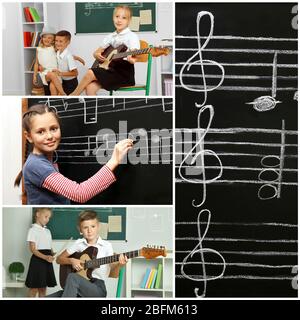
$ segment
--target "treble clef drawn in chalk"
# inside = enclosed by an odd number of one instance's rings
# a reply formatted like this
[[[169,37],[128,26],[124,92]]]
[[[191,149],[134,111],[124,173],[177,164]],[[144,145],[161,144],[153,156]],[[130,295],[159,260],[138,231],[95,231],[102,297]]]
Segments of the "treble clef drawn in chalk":
[[[210,12],[206,11],[198,12],[196,21],[197,25],[197,33],[198,51],[190,58],[185,62],[180,71],[179,77],[181,86],[189,91],[200,92],[204,92],[204,97],[202,103],[195,103],[196,107],[201,107],[206,104],[207,96],[207,91],[212,91],[216,89],[221,86],[224,80],[225,75],[225,71],[223,66],[217,62],[212,60],[204,60],[202,56],[202,50],[204,50],[209,42],[213,34],[214,22],[214,16]],[[200,65],[203,84],[203,88],[194,88],[189,86],[185,84],[183,80],[185,68],[188,72],[193,65]],[[221,73],[219,82],[214,86],[207,87],[205,74],[204,65],[213,65],[220,69]],[[209,16],[210,20],[210,29],[209,34],[203,44],[201,46],[201,41],[200,22],[202,17]],[[193,61],[192,60],[199,55],[199,60]]]
[[[205,202],[206,198],[206,184],[214,181],[218,179],[222,176],[223,169],[222,167],[222,163],[218,155],[214,151],[206,149],[201,148],[201,146],[208,131],[211,125],[212,120],[214,116],[214,108],[210,105],[206,105],[199,110],[197,122],[198,122],[198,127],[200,130],[201,116],[207,109],[210,112],[209,121],[204,131],[197,143],[189,150],[180,164],[179,169],[179,174],[182,179],[187,182],[197,184],[202,183],[203,187],[202,198],[201,202],[198,204],[195,203],[195,199],[193,199],[192,204],[195,207],[199,207]],[[219,165],[219,173],[214,177],[212,179],[206,180],[204,159],[206,155],[213,156],[218,161]],[[202,179],[195,179],[193,176],[193,179],[186,178],[183,171],[186,167],[185,165],[191,157],[190,165],[192,166],[196,162],[200,156],[201,164],[201,171]],[[199,148],[200,146],[200,151],[197,151]]]
[[[203,289],[202,294],[199,295],[199,288],[194,288],[194,292],[196,297],[205,297],[206,294],[207,282],[221,278],[225,274],[226,264],[224,257],[217,251],[213,249],[209,248],[203,248],[202,242],[204,240],[209,228],[211,216],[211,212],[207,209],[204,209],[199,212],[197,219],[197,225],[199,242],[195,248],[183,259],[181,266],[181,273],[184,277],[193,281],[203,282],[204,286]],[[222,270],[219,275],[211,276],[207,276],[205,262],[204,253],[209,253],[217,255],[222,261]],[[185,266],[193,264],[193,262],[187,261],[193,258],[196,253],[199,253],[201,258],[202,276],[197,277],[189,276],[184,270]],[[207,213],[207,221],[205,229],[203,235],[201,233],[201,216],[205,213]]]

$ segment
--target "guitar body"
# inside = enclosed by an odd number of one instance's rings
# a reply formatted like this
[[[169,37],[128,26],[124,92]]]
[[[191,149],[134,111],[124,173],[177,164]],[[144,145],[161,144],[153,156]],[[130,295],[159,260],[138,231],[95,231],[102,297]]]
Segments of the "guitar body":
[[[66,280],[69,273],[74,272],[78,273],[81,276],[89,280],[92,278],[92,273],[93,269],[83,269],[77,272],[73,269],[71,265],[60,265],[59,275],[61,288],[62,287],[63,289],[65,286]],[[91,260],[96,259],[98,251],[99,250],[95,247],[91,246],[86,249],[82,252],[76,252],[70,256],[68,257],[78,259],[84,262]]]
[[[120,60],[129,55],[140,57],[136,60],[139,62],[146,62],[148,58],[148,54],[152,54],[152,57],[157,57],[161,55],[168,55],[170,51],[169,48],[153,47],[147,47],[146,42],[142,42],[141,48],[136,50],[131,51],[127,51],[128,48],[124,45],[121,45],[114,49],[112,46],[107,47],[103,52],[102,55],[106,58],[104,62],[100,63],[96,59],[91,68],[95,68],[99,67],[107,70],[112,67],[114,62]]]
[[[77,272],[73,270],[71,265],[60,265],[60,270],[59,274],[60,282],[61,287],[64,288],[68,274],[71,272],[75,272],[89,281],[92,277],[92,271],[96,268],[98,268],[102,265],[118,262],[119,260],[120,254],[117,254],[100,258],[97,258],[98,249],[96,247],[90,246],[82,252],[77,252],[68,257],[75,258],[81,260],[83,265],[83,270]],[[166,251],[165,247],[161,246],[151,247],[143,247],[142,249],[123,253],[128,259],[140,256],[142,256],[147,259],[153,259],[159,256],[166,256]]]
[[[125,52],[127,51],[127,47],[125,45],[121,45],[116,48],[114,48],[111,46],[107,47],[102,54],[102,56],[104,56],[106,58],[104,62],[101,63],[97,60],[93,63],[92,68],[98,68],[96,67],[102,68],[107,70],[110,68],[108,67],[113,67],[114,62],[120,60],[124,59],[123,58],[117,59],[115,59],[112,61],[114,55],[118,53]]]

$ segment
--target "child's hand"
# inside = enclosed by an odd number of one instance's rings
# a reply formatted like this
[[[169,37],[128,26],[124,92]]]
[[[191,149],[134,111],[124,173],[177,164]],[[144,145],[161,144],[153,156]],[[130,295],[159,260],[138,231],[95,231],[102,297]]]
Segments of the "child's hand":
[[[83,267],[81,263],[81,260],[73,258],[71,258],[71,261],[72,267],[75,271],[79,271],[83,269]]]
[[[46,257],[46,261],[50,263],[52,263],[55,259],[53,256],[49,255],[47,256]]]
[[[44,67],[41,65],[39,65],[38,68],[39,72],[43,72],[44,71]]]
[[[127,56],[127,61],[132,64],[134,64],[137,60],[138,59],[134,56]]]
[[[122,254],[120,254],[119,259],[119,264],[121,265],[125,265],[126,264],[128,260],[127,256],[125,256]]]
[[[102,54],[104,50],[103,48],[101,48],[97,49],[94,53],[94,55],[95,59],[101,62],[105,61],[106,58],[103,56],[102,55]]]
[[[120,164],[123,158],[133,146],[133,140],[131,139],[126,139],[122,140],[115,145],[111,159],[106,164],[110,169],[112,171]]]
[[[62,74],[62,72],[61,71],[57,69],[54,69],[51,71],[57,74],[57,76],[61,76]]]
[[[85,63],[85,62],[82,58],[78,57],[78,60],[84,67]]]

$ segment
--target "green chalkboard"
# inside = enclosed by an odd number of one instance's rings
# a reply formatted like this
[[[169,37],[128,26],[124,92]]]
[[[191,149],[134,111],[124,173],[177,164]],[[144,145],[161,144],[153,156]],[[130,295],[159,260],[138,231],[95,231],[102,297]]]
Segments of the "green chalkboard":
[[[47,226],[51,232],[53,239],[60,240],[70,239],[71,237],[75,240],[81,237],[77,228],[77,221],[79,213],[87,209],[96,211],[98,215],[99,219],[102,223],[108,223],[108,216],[121,216],[121,226],[122,224],[121,232],[108,232],[107,240],[126,240],[126,208],[113,208],[109,207],[99,208],[72,208],[52,208],[52,212],[53,214]]]
[[[110,33],[115,30],[112,19],[113,15],[113,10],[119,4],[117,3],[91,2],[82,2],[80,3],[76,3],[76,33]],[[149,24],[140,24],[139,31],[156,31],[156,3],[148,3],[132,2],[130,3],[119,3],[122,5],[126,5],[132,8],[133,13],[133,17],[140,17],[141,11],[146,10],[151,10],[151,21],[148,21]]]

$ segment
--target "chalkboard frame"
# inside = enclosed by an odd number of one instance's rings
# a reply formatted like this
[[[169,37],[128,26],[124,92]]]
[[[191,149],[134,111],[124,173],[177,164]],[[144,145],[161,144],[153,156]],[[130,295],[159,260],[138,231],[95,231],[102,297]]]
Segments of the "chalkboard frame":
[[[121,232],[108,232],[107,240],[112,241],[110,240],[126,241],[126,223],[127,211],[126,207],[85,207],[58,207],[56,208],[51,208],[52,212],[52,216],[47,226],[51,232],[53,240],[66,240],[72,237],[74,241],[75,240],[81,237],[79,231],[77,227],[77,221],[79,213],[85,210],[91,210],[96,211],[99,218],[100,222],[104,223],[108,223],[108,216],[122,216]],[[68,229],[65,228],[67,224],[61,225],[57,229],[57,224],[59,224],[63,221],[67,222],[66,221],[67,215],[71,215],[68,219]],[[33,223],[34,221],[34,208],[32,208]]]
[[[75,2],[75,34],[103,34],[110,33],[115,31],[112,20],[112,16],[114,7],[119,4],[122,5],[127,5],[132,6],[127,3],[110,3],[114,5],[109,8],[105,8],[109,10],[109,15],[104,13],[105,17],[109,17],[109,21],[105,21],[102,25],[97,24],[96,29],[94,24],[96,21],[97,17],[100,17],[100,12],[94,15],[93,19],[93,23],[86,23],[87,19],[88,18],[82,17],[82,11],[86,10],[83,6],[90,2]],[[147,2],[145,3],[141,2],[140,5],[142,5],[141,9],[139,8],[132,8],[133,12],[133,17],[140,10],[142,9],[147,10],[151,10],[152,14],[152,23],[149,25],[140,25],[140,30],[135,32],[157,32],[157,9],[156,2]],[[85,14],[83,14],[90,17],[90,14]],[[102,18],[98,20],[103,20]]]

